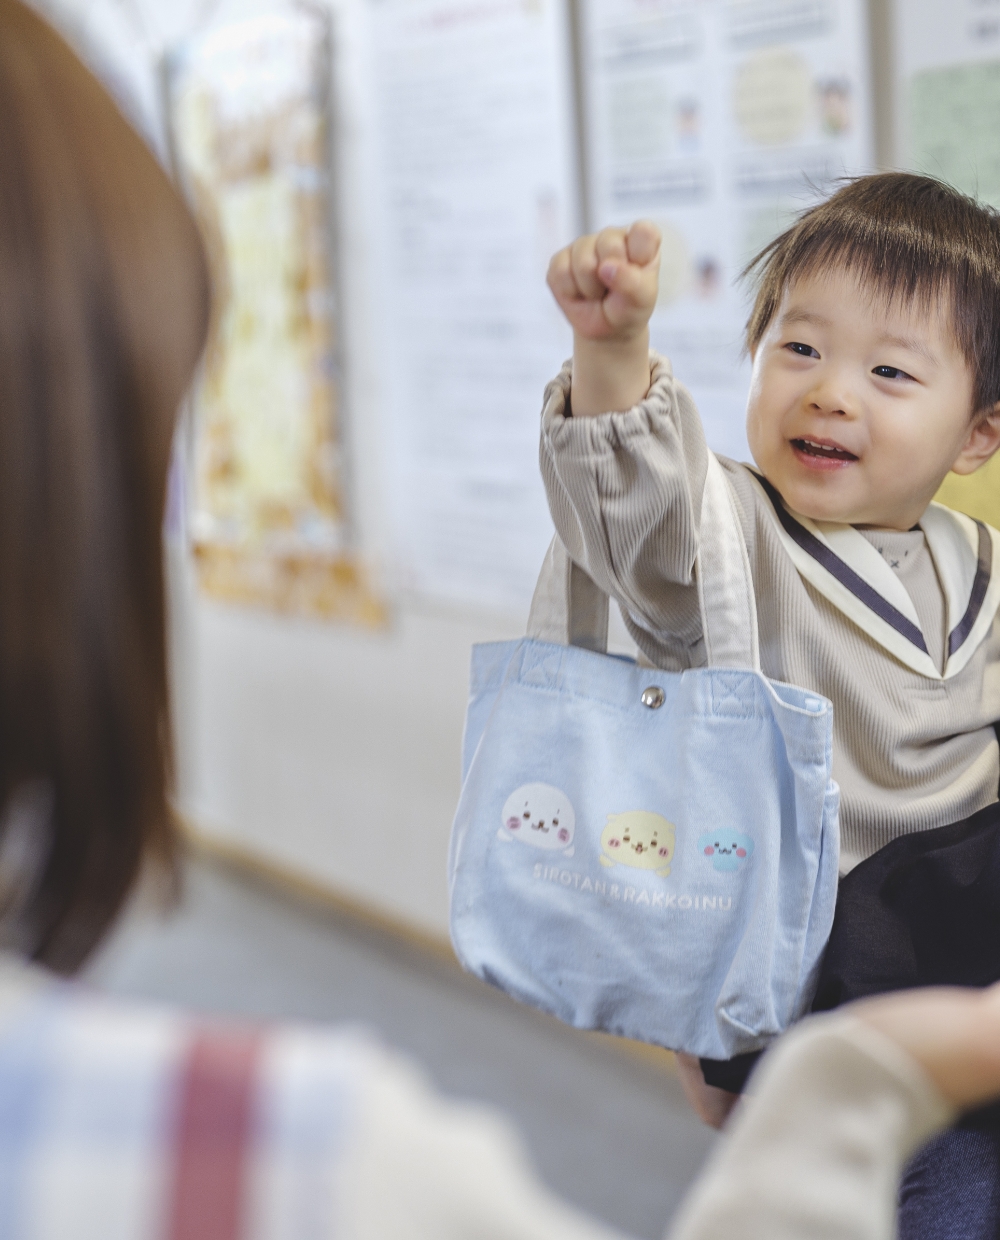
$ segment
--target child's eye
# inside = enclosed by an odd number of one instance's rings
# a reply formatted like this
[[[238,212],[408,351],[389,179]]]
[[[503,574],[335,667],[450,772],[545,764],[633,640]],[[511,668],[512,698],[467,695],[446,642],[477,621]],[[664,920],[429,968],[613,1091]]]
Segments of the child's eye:
[[[783,347],[801,356],[819,359],[819,353],[813,347],[801,342],[790,342]]]
[[[879,366],[874,368],[872,373],[879,377],[892,380],[900,379],[913,380],[912,376],[898,368],[889,366]]]

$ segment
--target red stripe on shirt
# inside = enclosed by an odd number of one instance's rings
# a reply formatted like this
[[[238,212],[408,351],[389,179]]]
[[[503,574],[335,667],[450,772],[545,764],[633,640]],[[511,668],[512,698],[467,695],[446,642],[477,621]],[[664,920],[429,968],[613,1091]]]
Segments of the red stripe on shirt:
[[[190,1044],[180,1075],[172,1189],[170,1194],[168,1240],[241,1240],[248,1158],[251,1153],[255,1086],[263,1038],[259,1031],[199,1031]]]

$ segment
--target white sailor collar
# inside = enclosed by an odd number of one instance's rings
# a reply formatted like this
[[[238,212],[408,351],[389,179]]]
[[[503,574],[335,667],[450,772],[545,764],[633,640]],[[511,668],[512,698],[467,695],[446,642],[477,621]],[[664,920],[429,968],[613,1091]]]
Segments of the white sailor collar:
[[[750,471],[780,538],[801,576],[843,613],[902,663],[931,680],[949,680],[961,672],[989,631],[1000,604],[1000,534],[987,525],[933,502],[919,521],[946,598],[948,638],[944,673],[939,671],[929,653],[915,607],[904,586],[876,549],[851,525],[815,521],[787,509],[774,487],[754,471]]]

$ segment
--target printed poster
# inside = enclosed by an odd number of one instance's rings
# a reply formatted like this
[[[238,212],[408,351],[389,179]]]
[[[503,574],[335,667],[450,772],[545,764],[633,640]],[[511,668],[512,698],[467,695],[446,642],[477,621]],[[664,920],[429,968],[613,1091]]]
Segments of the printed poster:
[[[398,586],[408,595],[524,617],[552,530],[538,468],[538,427],[544,389],[571,351],[571,335],[544,282],[548,261],[581,228],[569,30],[566,0],[370,0],[371,76],[376,134],[375,201],[380,278],[380,378],[384,386],[387,489]]]
[[[907,9],[897,8],[894,39],[897,52],[898,78],[895,111],[900,124],[896,136],[901,166],[937,177],[1000,208],[1000,33],[1000,4],[995,0],[959,0],[945,7],[933,0],[908,0]],[[938,501],[1000,527],[1000,457],[996,457],[971,476],[948,475],[937,497]]]
[[[582,0],[590,226],[625,225],[640,217],[655,219],[664,234],[659,303],[651,324],[653,346],[671,357],[676,376],[693,392],[712,448],[741,460],[748,459],[744,421],[750,362],[741,354],[749,298],[737,279],[744,266],[803,209],[827,193],[836,179],[872,170],[873,138],[869,79],[867,5],[857,0]]]
[[[299,4],[231,24],[219,25],[189,40],[169,56],[166,65],[173,153],[208,243],[219,304],[201,384],[194,399],[191,534],[201,585],[212,597],[367,624],[381,623],[383,612],[352,552],[349,492],[338,378],[338,313],[331,215],[330,86],[330,19],[327,11]]]

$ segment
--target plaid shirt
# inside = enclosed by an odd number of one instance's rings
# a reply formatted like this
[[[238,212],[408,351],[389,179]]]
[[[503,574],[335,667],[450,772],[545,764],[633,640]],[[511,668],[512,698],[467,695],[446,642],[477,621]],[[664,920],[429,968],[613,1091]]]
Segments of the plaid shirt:
[[[289,1027],[265,1029],[202,1025],[170,1011],[126,1006],[100,999],[70,984],[35,989],[0,1025],[0,1238],[10,1240],[323,1240],[335,1235],[335,1178],[352,1110],[353,1083],[366,1056],[360,1039],[347,1035]]]
[[[444,1101],[406,1060],[382,1050],[374,1039],[355,1032],[287,1025],[268,1027],[208,1024],[171,1010],[118,1002],[49,978],[0,953],[0,1240],[621,1240],[620,1236],[570,1210],[539,1185],[515,1135],[502,1119],[486,1109]]]

